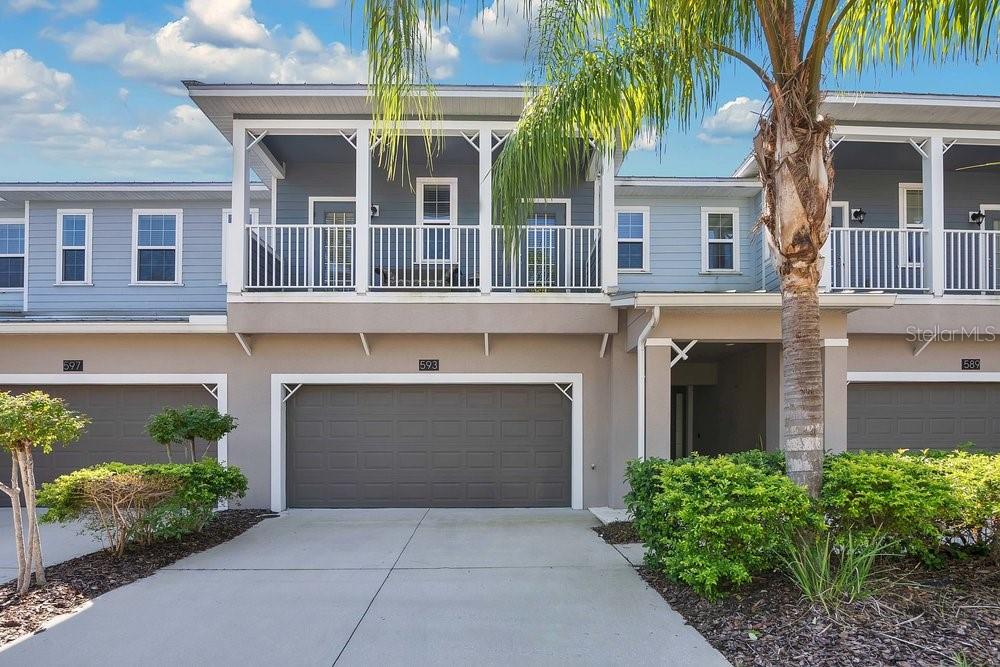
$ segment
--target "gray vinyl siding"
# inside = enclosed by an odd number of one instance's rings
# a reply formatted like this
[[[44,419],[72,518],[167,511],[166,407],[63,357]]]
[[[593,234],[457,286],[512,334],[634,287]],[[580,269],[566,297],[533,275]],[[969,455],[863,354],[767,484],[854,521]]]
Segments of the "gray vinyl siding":
[[[277,183],[277,224],[309,224],[308,197],[334,196],[339,197],[353,197],[355,188],[355,166],[353,162],[287,163],[286,178]],[[416,194],[409,183],[398,176],[391,181],[385,171],[373,162],[371,182],[371,204],[379,206],[380,215],[371,219],[372,225],[410,225],[416,223]],[[428,176],[458,179],[458,225],[477,225],[479,221],[479,201],[478,158],[473,154],[468,161],[439,161],[434,163],[432,174],[423,161],[410,167],[410,175],[414,179]],[[594,225],[594,200],[593,183],[582,180],[578,185],[562,197],[571,199],[572,225]]]
[[[837,201],[848,201],[851,208],[863,208],[866,212],[864,228],[899,228],[898,187],[900,183],[922,183],[922,173],[918,170],[870,170],[842,169],[837,172],[833,199]],[[945,227],[949,229],[973,229],[968,220],[968,213],[979,209],[980,204],[997,203],[1000,198],[1000,174],[982,171],[962,172],[946,171],[944,176]]]
[[[29,315],[46,313],[138,315],[226,312],[226,292],[221,277],[222,221],[223,210],[231,207],[228,199],[221,198],[217,201],[177,202],[73,202],[69,204],[33,202],[30,210],[29,287]],[[182,286],[153,286],[131,285],[132,219],[134,209],[183,209]],[[56,236],[58,208],[93,209],[92,270],[92,285],[56,285],[57,247]],[[254,201],[252,207],[260,209],[260,222],[268,222],[270,211],[267,201]]]
[[[686,292],[753,291],[759,289],[759,245],[756,260],[753,256],[751,230],[757,218],[757,208],[753,198],[736,198],[712,196],[692,197],[673,197],[665,193],[657,196],[628,195],[616,197],[616,206],[648,206],[650,210],[650,271],[646,273],[619,273],[619,290],[628,292],[643,291]],[[701,274],[701,211],[702,207],[730,207],[739,209],[740,236],[739,240],[740,274]]]
[[[0,293],[0,313],[21,312],[23,305],[23,291],[4,291]]]

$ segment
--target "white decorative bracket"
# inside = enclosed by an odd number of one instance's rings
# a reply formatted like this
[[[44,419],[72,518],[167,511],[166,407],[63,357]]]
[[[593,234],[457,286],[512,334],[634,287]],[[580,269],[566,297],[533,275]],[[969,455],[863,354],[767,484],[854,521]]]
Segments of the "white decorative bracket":
[[[288,384],[283,384],[282,386],[284,390],[284,395],[282,399],[282,404],[288,401],[303,385],[301,383],[293,386]]]
[[[480,133],[476,132],[469,134],[463,131],[460,134],[474,150],[479,151],[479,146],[478,142],[479,134]]]
[[[246,147],[247,152],[251,149],[261,141],[267,136],[268,132],[267,130],[263,130],[261,133],[255,136],[248,132],[249,135],[254,138]]]
[[[572,384],[561,385],[558,383],[553,383],[556,388],[567,398],[573,403],[572,388]]]
[[[681,361],[688,359],[687,353],[697,344],[698,340],[691,340],[683,349],[680,347],[671,338],[670,342],[670,346],[677,352],[677,356],[672,359],[670,363],[671,368]]]
[[[485,356],[489,357],[490,353],[490,340],[488,332],[484,332],[484,348]]]
[[[355,132],[348,134],[342,130],[338,133],[354,148],[357,149],[357,142],[356,140],[357,136],[357,132]]]
[[[235,337],[244,351],[248,357],[252,357],[252,349],[249,338],[238,332],[234,332]]]
[[[606,353],[607,347],[609,340],[610,334],[606,333],[603,336],[602,340],[599,354],[600,358],[604,358]]]
[[[924,147],[928,141],[925,140],[919,143],[918,143],[913,139],[909,137],[908,141],[913,148],[925,159],[929,159],[929,154],[925,151]]]
[[[508,138],[510,135],[510,133],[498,134],[496,131],[491,132],[493,141],[491,150],[495,150],[501,146]]]
[[[214,398],[218,401],[218,385],[201,384],[201,386]]]
[[[365,333],[359,333],[359,335],[365,355],[371,357],[370,349]]]

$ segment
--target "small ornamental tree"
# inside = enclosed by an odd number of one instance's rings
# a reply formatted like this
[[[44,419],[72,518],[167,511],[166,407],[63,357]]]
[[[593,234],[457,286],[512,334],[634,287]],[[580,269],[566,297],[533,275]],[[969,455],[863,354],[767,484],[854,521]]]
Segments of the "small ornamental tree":
[[[202,458],[206,455],[211,446],[236,428],[238,420],[230,415],[220,413],[217,409],[210,407],[197,407],[188,405],[181,409],[167,408],[152,417],[147,424],[147,431],[152,439],[166,448],[168,458],[172,463],[171,447],[176,444],[188,444],[191,463],[196,461],[196,441],[200,439],[207,443]]]
[[[0,489],[10,497],[13,517],[13,525],[18,567],[17,588],[19,596],[25,594],[31,585],[31,576],[34,569],[36,584],[45,585],[45,579],[36,512],[36,487],[33,467],[34,457],[33,450],[37,448],[47,455],[57,442],[65,445],[78,439],[89,421],[86,416],[70,411],[61,399],[51,397],[39,390],[17,395],[0,391],[0,446],[11,455],[12,466],[10,486],[0,483]],[[22,528],[21,509],[23,501],[27,515],[27,532]]]

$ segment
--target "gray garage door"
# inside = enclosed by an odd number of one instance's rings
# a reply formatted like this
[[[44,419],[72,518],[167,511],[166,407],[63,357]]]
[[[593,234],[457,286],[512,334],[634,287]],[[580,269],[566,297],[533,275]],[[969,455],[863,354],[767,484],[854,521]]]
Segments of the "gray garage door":
[[[287,402],[287,497],[289,507],[499,507],[570,506],[571,481],[571,402],[553,385],[510,386],[419,385],[415,386],[302,386]]]
[[[63,398],[72,410],[89,415],[91,423],[81,439],[65,447],[57,444],[50,455],[35,455],[35,472],[38,485],[58,476],[86,466],[112,461],[131,463],[166,462],[166,454],[163,448],[149,439],[144,427],[150,416],[165,407],[181,407],[185,405],[216,405],[216,400],[202,386],[121,386],[85,385],[57,386],[52,385],[40,387],[12,386],[0,387],[0,391],[19,393],[38,388],[53,396]],[[183,460],[184,452],[174,446],[174,461]],[[8,497],[0,493],[0,502],[9,506]],[[215,455],[214,446],[210,454]]]
[[[981,449],[1000,450],[1000,384],[976,383],[851,383],[848,390],[848,445],[849,449],[951,448],[960,443],[970,441]]]

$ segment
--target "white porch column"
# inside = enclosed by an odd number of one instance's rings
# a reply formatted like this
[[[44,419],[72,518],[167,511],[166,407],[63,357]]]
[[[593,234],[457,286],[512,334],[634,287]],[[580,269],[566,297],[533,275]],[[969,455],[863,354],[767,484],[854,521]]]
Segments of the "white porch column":
[[[615,177],[614,154],[610,152],[602,156],[601,165],[599,197],[601,229],[601,273],[603,289],[607,291],[617,287],[618,283],[617,252],[617,224],[615,212],[615,200],[614,183]]]
[[[363,124],[358,127],[355,140],[356,144],[355,227],[355,289],[358,294],[368,292],[370,252],[371,164],[371,129],[369,124]]]
[[[922,168],[923,184],[923,205],[924,225],[929,230],[930,286],[935,297],[944,295],[945,279],[945,264],[944,175],[943,167],[944,145],[942,137],[930,137],[923,146]]]
[[[226,255],[226,274],[227,292],[231,294],[239,294],[243,288],[246,255],[245,251],[246,225],[249,219],[250,188],[249,183],[249,169],[247,165],[247,127],[239,121],[234,121],[233,132],[233,159],[231,219],[225,231]]]
[[[482,293],[490,293],[492,289],[492,262],[493,254],[492,215],[492,169],[493,135],[492,127],[482,126],[479,130],[478,144],[479,154],[479,273],[480,289]]]

